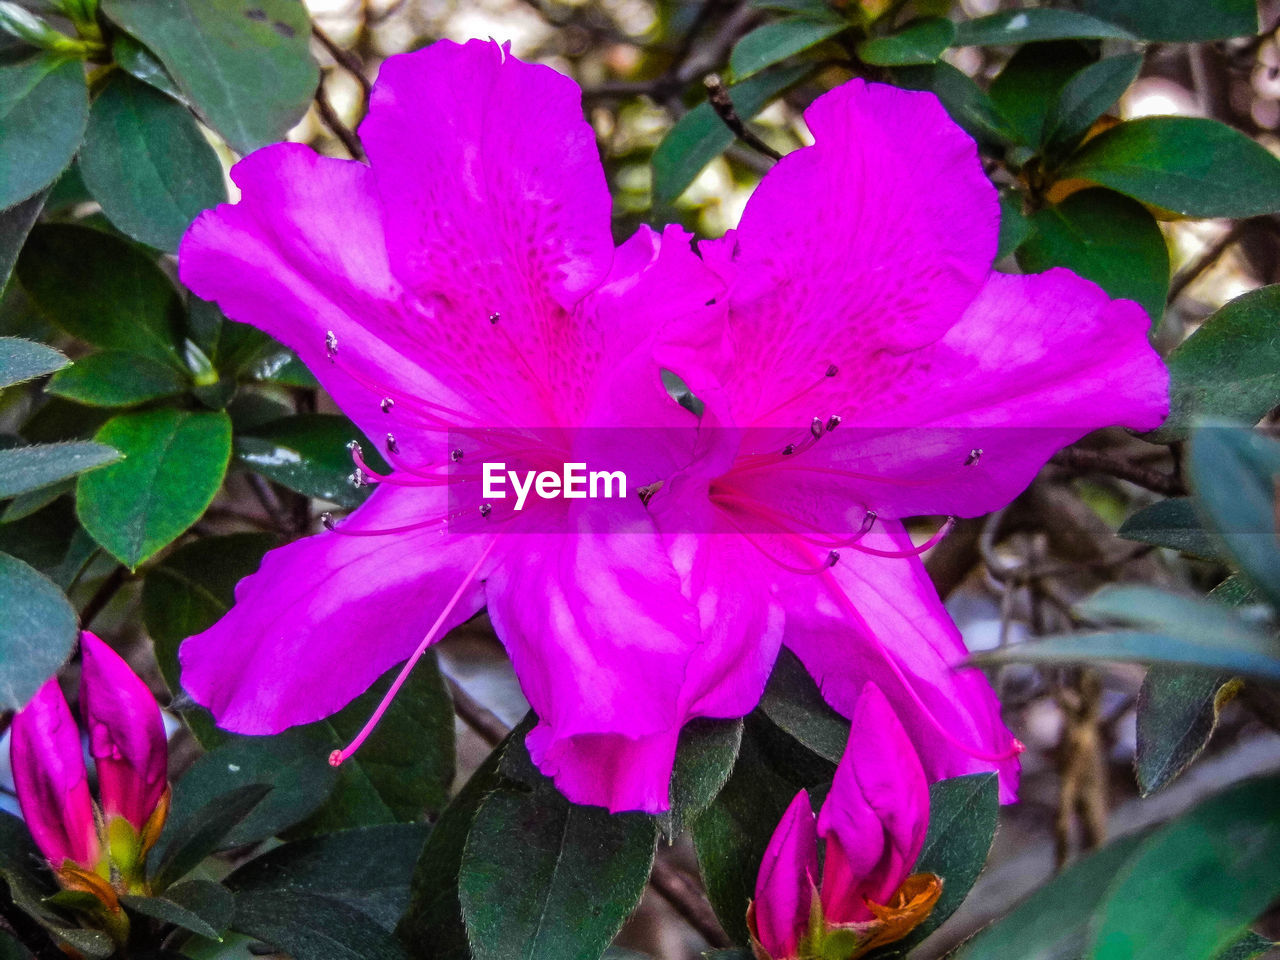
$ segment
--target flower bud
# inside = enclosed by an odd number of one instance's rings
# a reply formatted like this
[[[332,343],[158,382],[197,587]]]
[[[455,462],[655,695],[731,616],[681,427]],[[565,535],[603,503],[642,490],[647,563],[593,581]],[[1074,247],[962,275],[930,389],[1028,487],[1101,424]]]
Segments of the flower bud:
[[[815,891],[814,878],[818,870],[817,836],[814,816],[807,791],[801,790],[792,801],[772,837],[764,855],[758,877],[749,925],[755,938],[768,956],[780,960],[797,956],[802,936],[808,928]]]

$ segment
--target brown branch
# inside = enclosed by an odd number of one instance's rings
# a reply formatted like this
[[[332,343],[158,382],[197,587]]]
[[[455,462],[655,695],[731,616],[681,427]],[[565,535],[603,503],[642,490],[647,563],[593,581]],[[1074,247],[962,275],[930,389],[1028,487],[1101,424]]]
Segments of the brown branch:
[[[327,35],[319,26],[313,23],[312,28],[313,35],[321,44],[335,61],[356,79],[362,89],[363,103],[367,106],[371,93],[372,85],[364,71],[364,64],[354,54],[340,46]]]
[[[357,137],[342,121],[338,116],[327,96],[324,85],[323,76],[317,88],[314,98],[320,118],[325,127],[341,141],[353,159],[363,160],[365,156],[363,149]]]
[[[1050,462],[1066,468],[1074,473],[1100,473],[1124,480],[1165,496],[1185,496],[1188,491],[1182,480],[1171,474],[1137,465],[1125,460],[1103,452],[1079,448],[1067,448],[1054,455]]]
[[[1239,221],[1191,263],[1182,269],[1171,281],[1166,303],[1172,304],[1184,291],[1188,286],[1216,264],[1229,248],[1241,238],[1247,221]]]
[[[489,746],[496,746],[509,734],[509,729],[505,723],[473,697],[452,677],[445,676],[452,696],[455,712],[462,721],[480,736]]]
[[[781,155],[754,133],[748,129],[736,110],[728,91],[719,75],[713,73],[705,77],[703,82],[708,92],[708,98],[711,105],[724,124],[740,139],[758,152],[776,161],[781,159]]]

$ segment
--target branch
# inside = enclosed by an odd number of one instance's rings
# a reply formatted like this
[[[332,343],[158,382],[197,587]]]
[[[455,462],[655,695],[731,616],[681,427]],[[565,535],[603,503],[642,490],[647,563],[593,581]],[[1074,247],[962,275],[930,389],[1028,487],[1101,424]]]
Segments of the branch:
[[[470,695],[453,677],[446,676],[456,713],[461,720],[492,747],[496,747],[509,733],[509,729],[504,722]]]
[[[1049,462],[1066,468],[1076,474],[1089,473],[1101,473],[1130,482],[1149,490],[1169,497],[1184,496],[1189,492],[1181,479],[1171,474],[1137,465],[1125,460],[1103,452],[1078,448],[1067,448],[1054,455]]]
[[[323,76],[315,94],[314,98],[320,118],[324,126],[340,140],[353,159],[362,160],[365,156],[363,149],[356,135],[341,121],[328,98],[324,85]]]
[[[129,577],[127,569],[123,566],[117,566],[85,605],[80,616],[81,627],[87,629],[92,626],[93,622],[124,584]]]
[[[781,159],[781,155],[749,129],[738,114],[727,89],[719,75],[713,73],[705,77],[703,82],[708,92],[708,98],[711,105],[724,124],[740,139],[758,152],[776,161]]]
[[[351,52],[340,46],[327,35],[319,26],[313,23],[312,28],[313,35],[322,45],[334,60],[356,79],[362,90],[363,102],[367,106],[371,93],[371,84],[364,71],[364,64]]]

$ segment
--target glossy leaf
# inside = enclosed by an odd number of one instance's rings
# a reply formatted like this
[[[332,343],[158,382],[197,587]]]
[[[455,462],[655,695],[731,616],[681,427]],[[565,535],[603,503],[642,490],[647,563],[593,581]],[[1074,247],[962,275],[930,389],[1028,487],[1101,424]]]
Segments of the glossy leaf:
[[[1173,498],[1160,501],[1139,511],[1124,522],[1117,531],[1117,535],[1131,540],[1158,545],[1210,560],[1224,559],[1224,549],[1214,535],[1206,529],[1202,520],[1190,498]]]
[[[1134,53],[1108,57],[1090,65],[1077,73],[1063,86],[1045,119],[1043,137],[1046,150],[1051,156],[1057,156],[1069,151],[1085,136],[1098,118],[1108,111],[1121,97],[1136,78],[1142,66],[1143,58],[1141,54]]]
[[[1076,40],[1061,40],[1023,47],[1015,52],[989,85],[989,96],[1000,116],[1016,134],[1018,141],[1026,147],[1028,156],[1039,152],[1044,141],[1047,118],[1058,102],[1062,92],[1072,79],[1096,63],[1096,53],[1090,45]],[[1011,153],[1011,157],[1025,163],[1025,156]]]
[[[848,29],[849,23],[834,16],[822,19],[797,16],[766,24],[753,30],[736,43],[730,55],[730,66],[735,82],[740,82],[765,69],[804,51]]]
[[[1238,691],[1240,684],[1229,675],[1158,665],[1151,666],[1144,680],[1137,701],[1137,743],[1135,769],[1142,796],[1147,796],[1169,783],[1191,764],[1207,745],[1216,727],[1220,710]]]
[[[0,388],[31,380],[54,372],[68,365],[70,361],[58,351],[41,343],[14,337],[0,337]]]
[[[319,73],[309,54],[310,25],[305,8],[296,0],[102,0],[101,9],[106,16],[148,47],[156,56],[210,126],[223,136],[232,148],[241,154],[281,139],[306,111],[316,87]]]
[[[1149,40],[1192,42],[1216,40],[1256,34],[1259,29],[1257,0],[1163,0],[1158,5],[1141,0],[1082,0],[1084,9],[1131,30],[1134,34]]]
[[[161,409],[117,416],[101,428],[94,439],[119,450],[127,459],[81,478],[77,490],[77,513],[86,530],[125,565],[134,569],[180,535],[203,514],[220,487],[231,452],[231,424],[225,413]]]
[[[162,897],[128,896],[121,898],[123,904],[132,911],[179,927],[210,939],[221,940],[221,934],[231,922],[235,906],[231,893],[219,884],[208,880],[194,879],[177,884],[167,889]]]
[[[394,937],[361,911],[340,901],[311,894],[288,891],[275,891],[268,893],[255,892],[237,897],[234,929],[251,935],[285,952],[294,960],[406,960],[406,954]]]
[[[0,499],[28,493],[120,460],[120,455],[114,448],[93,442],[81,441],[58,444],[40,444],[0,450]]]
[[[656,149],[652,158],[654,195],[657,202],[668,203],[676,199],[708,164],[734,143],[734,134],[722,121],[709,103],[704,102],[690,110],[670,130]],[[744,120],[752,118],[784,90],[807,75],[811,67],[804,65],[758,74],[747,81],[730,87],[729,92],[738,113]]]
[[[42,53],[18,62],[0,63],[0,211],[28,198],[53,182],[71,161],[83,137],[88,113],[88,97],[83,68],[81,61],[50,53]]]
[[[1247,217],[1280,210],[1280,160],[1245,135],[1217,121],[1191,117],[1155,116],[1126,121],[1088,141],[1063,168],[1061,175],[1095,182],[1160,208],[1194,217]]]
[[[849,736],[849,722],[833,710],[824,700],[816,684],[796,655],[784,647],[780,652],[760,702],[760,709],[772,722],[810,749],[833,764],[838,763],[844,752]]]
[[[78,164],[85,183],[112,223],[129,236],[162,250],[174,253],[185,230],[201,211],[227,199],[220,162],[187,109],[141,81],[119,72],[94,101]]]
[[[4,291],[17,260],[21,248],[28,234],[44,207],[48,191],[38,191],[30,197],[8,208],[0,211],[0,292]]]
[[[959,23],[955,42],[957,46],[1014,46],[1026,43],[1067,39],[1135,39],[1134,35],[1106,20],[1069,10],[1044,8],[1005,11]]]
[[[377,450],[345,416],[327,414],[304,414],[283,418],[242,432],[235,440],[235,452],[238,459],[256,472],[304,495],[331,501],[348,508],[358,507],[366,498],[370,488],[355,488],[350,479],[356,467],[346,446],[352,439],[362,443],[366,460],[375,471],[382,472],[388,470]]]
[[[939,62],[930,65],[895,68],[892,73],[894,83],[906,89],[930,91],[936,95],[954,121],[982,144],[993,145],[1003,144],[1014,135],[1008,123],[999,113],[988,94],[964,73],[948,63]]]
[[[133,77],[149,85],[177,101],[189,107],[190,103],[169,74],[157,56],[135,38],[125,33],[119,33],[112,39],[112,56],[117,66]]]
[[[254,783],[241,786],[232,784],[183,817],[171,818],[153,855],[153,888],[161,892],[194,869],[221,844],[231,830],[255,809],[271,789],[269,785]]]
[[[1215,416],[1254,424],[1280,402],[1280,284],[1254,290],[1232,300],[1206,320],[1196,331],[1166,358],[1171,378],[1171,411],[1163,426],[1152,436],[1161,441],[1184,438],[1195,416]]]
[[[47,578],[22,561],[0,552],[0,711],[21,709],[71,655],[78,637],[77,615],[61,591]]]
[[[659,828],[671,842],[709,806],[730,776],[740,747],[743,733],[742,720],[720,720],[698,717],[686,725],[681,731],[670,787],[670,811],[658,817]]]
[[[480,805],[466,842],[459,880],[459,898],[475,960],[554,957],[566,960],[597,960],[643,894],[653,861],[655,834],[653,819],[641,814],[610,814],[601,808],[572,805],[551,787],[529,791],[500,787]]]
[[[84,226],[58,224],[38,226],[32,233],[19,259],[17,270],[20,281],[45,316],[67,332],[99,348],[139,353],[163,362],[181,364],[179,350],[182,307],[172,283],[143,249],[115,236]]]
[[[1150,213],[1142,205],[1109,190],[1091,189],[1073,193],[1058,205],[1045,207],[1031,216],[1032,234],[1018,247],[1017,260],[1025,272],[1041,272],[1055,266],[1065,267],[1101,286],[1113,298],[1135,300],[1145,308],[1154,326],[1162,318],[1169,285],[1169,255],[1163,234]]]
[[[956,34],[956,25],[946,17],[928,17],[909,22],[900,31],[887,36],[871,38],[858,44],[857,49],[858,57],[867,64],[886,66],[918,65],[936,62],[940,56],[954,41]]]
[[[190,387],[189,380],[173,365],[125,351],[112,350],[88,355],[76,361],[74,365],[56,374],[46,387],[46,392],[86,405],[109,407],[128,407],[181,393]]]

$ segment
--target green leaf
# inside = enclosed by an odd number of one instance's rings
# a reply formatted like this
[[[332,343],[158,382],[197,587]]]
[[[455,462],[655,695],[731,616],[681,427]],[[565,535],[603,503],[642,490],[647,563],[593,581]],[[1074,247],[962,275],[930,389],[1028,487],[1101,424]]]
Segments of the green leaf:
[[[0,210],[0,294],[4,291],[17,260],[21,248],[29,232],[43,209],[49,192],[45,190],[37,193],[5,210]]]
[[[285,952],[294,960],[406,960],[406,954],[392,935],[359,910],[340,901],[310,894],[287,891],[277,891],[268,893],[251,893],[237,897],[234,929],[251,935]]]
[[[1277,945],[1273,942],[1250,931],[1245,931],[1214,958],[1214,960],[1253,960]]]
[[[188,327],[190,335],[200,349],[209,359],[219,373],[233,377],[248,365],[261,359],[263,351],[274,344],[267,334],[249,325],[228,320],[214,303],[192,297],[188,305],[189,313]],[[275,344],[276,351],[285,349]],[[317,385],[313,378],[309,386]]]
[[[1169,285],[1169,258],[1164,236],[1151,214],[1142,205],[1109,190],[1089,189],[1073,193],[1059,204],[1041,209],[1031,216],[1032,234],[1018,249],[1017,261],[1026,273],[1041,272],[1055,266],[1065,267],[1097,283],[1114,298],[1133,299],[1142,305],[1155,325],[1162,318]]]
[[[1126,520],[1117,531],[1117,535],[1135,541],[1153,544],[1187,553],[1208,560],[1224,559],[1224,552],[1217,538],[1206,529],[1190,498],[1174,498],[1160,501],[1141,510]]]
[[[95,442],[80,441],[57,444],[30,445],[0,450],[0,499],[27,493],[120,460],[120,454],[113,448]]]
[[[1192,421],[1197,416],[1215,416],[1254,424],[1280,402],[1280,285],[1272,285],[1246,293],[1221,307],[1167,357],[1171,380],[1171,408],[1169,417],[1152,437],[1159,442],[1185,438]]]
[[[48,579],[26,564],[0,552],[0,711],[21,709],[70,656],[78,637],[77,616],[61,591]]]
[[[998,778],[994,773],[958,777],[936,782],[930,786],[930,822],[924,845],[912,873],[934,873],[944,881],[942,893],[936,905],[924,922],[903,939],[869,955],[876,960],[904,956],[947,920],[964,901],[985,865],[996,830],[999,806]]]
[[[71,362],[58,351],[41,343],[14,337],[0,337],[0,388],[9,386],[37,378],[59,370]]]
[[[130,910],[195,933],[208,939],[221,940],[221,934],[230,924],[235,908],[235,902],[230,892],[220,884],[207,880],[195,879],[174,885],[166,890],[163,897],[127,896],[121,898],[121,902]]]
[[[1236,643],[1246,645],[1267,639],[1267,633],[1253,622],[1245,619],[1229,606],[1144,585],[1112,585],[1102,589],[1075,608],[1079,615],[1095,623],[1114,622],[1165,630],[1175,635],[1195,638],[1216,639],[1223,644]]]
[[[1110,888],[1098,918],[1091,960],[1167,960],[1210,960],[1230,945],[1280,893],[1280,820],[1274,812],[1280,777],[1254,779],[1227,789],[1155,832],[1128,862]]]
[[[200,212],[226,199],[221,163],[185,107],[144,83],[124,73],[117,73],[94,102],[78,164],[85,183],[109,220],[128,236],[162,250],[174,253],[185,230]]]
[[[736,43],[730,55],[730,66],[735,82],[740,82],[765,69],[831,38],[849,28],[849,23],[834,15],[828,19],[814,19],[804,16],[789,17],[757,27]]]
[[[939,62],[931,65],[902,67],[892,69],[893,82],[904,89],[929,91],[936,95],[953,120],[981,144],[1000,146],[1015,135],[1007,122],[998,112],[989,95],[964,73],[950,64]]]
[[[241,432],[236,438],[234,446],[237,458],[254,471],[304,495],[331,501],[348,508],[358,507],[368,496],[368,488],[357,488],[349,481],[355,468],[347,443],[353,440],[363,440],[363,434],[345,416],[328,414],[302,414],[279,419]],[[365,442],[364,449],[366,460],[374,471],[384,472],[388,470],[376,448]]]
[[[1256,34],[1259,29],[1257,0],[1166,0],[1156,5],[1143,0],[1083,0],[1083,8],[1127,28],[1143,39],[1180,42],[1209,41]]]
[[[865,63],[884,66],[897,66],[927,64],[936,62],[940,56],[954,41],[956,34],[956,25],[946,17],[926,17],[909,22],[898,32],[888,36],[872,38],[857,44],[857,56]]]
[[[1276,512],[1276,478],[1280,473],[1280,443],[1245,428],[1221,425],[1205,425],[1193,432],[1188,464],[1191,483],[1206,517],[1239,565],[1243,574],[1269,597],[1273,605],[1280,604],[1280,551],[1277,547]]]
[[[996,922],[965,943],[953,956],[953,960],[1078,960],[1086,944],[1089,922],[1113,877],[1134,854],[1143,838],[1139,836],[1126,836],[1074,863]],[[1170,954],[1182,960],[1182,953]]]
[[[780,652],[760,702],[760,709],[773,723],[820,756],[834,764],[838,763],[844,752],[849,736],[849,722],[838,714],[826,703],[811,676],[795,654],[784,647]]]
[[[112,41],[112,56],[117,66],[132,76],[188,107],[190,103],[164,67],[159,58],[136,39],[124,33],[117,33]]]
[[[727,781],[733,769],[742,740],[743,724],[741,720],[721,720],[697,717],[681,730],[670,786],[670,810],[658,817],[659,828],[671,842],[708,807]]]
[[[1012,189],[1004,189],[999,192],[1001,211],[997,257],[997,261],[1016,252],[1023,242],[1029,238],[1033,231],[1030,220],[1023,212],[1021,194]]]
[[[1067,39],[1108,39],[1135,40],[1134,35],[1114,24],[1098,18],[1069,10],[1039,8],[1006,11],[962,22],[958,26],[955,42],[956,46],[1014,46],[1026,43]]]
[[[123,239],[83,226],[56,224],[39,226],[32,231],[16,267],[20,281],[45,316],[69,333],[99,348],[131,352],[180,366],[179,344],[182,306],[172,283],[143,249]]]
[[[305,8],[296,0],[102,0],[102,13],[151,49],[210,126],[241,154],[281,139],[305,113],[318,83],[318,70],[309,53],[310,25]]]
[[[83,67],[80,61],[46,52],[19,62],[0,64],[0,211],[28,198],[53,182],[72,160],[84,133],[88,112],[88,97]]]
[[[116,416],[100,429],[94,439],[120,450],[126,460],[81,478],[77,490],[77,512],[83,526],[97,541],[132,570],[189,528],[204,512],[220,488],[231,453],[231,425],[226,413],[160,409]]]
[[[1116,103],[1136,78],[1142,66],[1143,58],[1138,52],[1105,58],[1084,68],[1073,76],[1062,88],[1045,118],[1043,136],[1046,151],[1051,156],[1060,156],[1073,149],[1091,128],[1096,120]]]
[[[610,814],[601,808],[572,805],[551,786],[530,790],[499,788],[480,805],[466,842],[459,880],[459,897],[475,960],[554,957],[566,960],[597,960],[642,896],[654,858],[655,829],[653,819],[636,813]]]
[[[1126,121],[1086,142],[1060,172],[1061,177],[1093,181],[1160,208],[1194,217],[1246,217],[1280,211],[1280,159],[1240,132],[1217,121],[1194,117],[1155,116]]]
[[[346,830],[285,844],[254,858],[225,879],[227,886],[241,898],[281,892],[300,893],[335,899],[364,913],[388,931],[393,929],[408,903],[413,868],[432,828],[422,824],[389,824]]]
[[[1071,79],[1097,62],[1096,52],[1090,45],[1076,40],[1064,40],[1023,47],[1015,52],[991,83],[989,94],[994,107],[1029,153],[1038,153],[1044,141],[1046,121]]]
[[[194,869],[209,855],[215,851],[233,828],[248,816],[271,791],[270,785],[254,783],[246,786],[234,786],[210,798],[201,806],[181,818],[171,818],[153,855],[152,886],[161,892]]]
[[[1207,745],[1216,727],[1220,710],[1238,691],[1240,684],[1229,675],[1172,667],[1158,664],[1151,667],[1144,680],[1137,701],[1137,745],[1135,766],[1137,779],[1142,796],[1147,796],[1169,783],[1191,764]]]
[[[46,392],[87,405],[109,407],[127,407],[182,393],[191,386],[188,379],[174,366],[136,354],[122,351],[105,351],[83,357],[72,366],[55,375],[46,388]]]
[[[670,203],[683,193],[703,169],[734,142],[734,134],[722,121],[709,103],[704,102],[690,110],[670,130],[655,151],[652,160],[654,197],[657,202]],[[739,115],[745,120],[752,118],[785,89],[798,82],[812,70],[810,65],[800,65],[759,74],[748,81],[730,87],[728,91]]]

